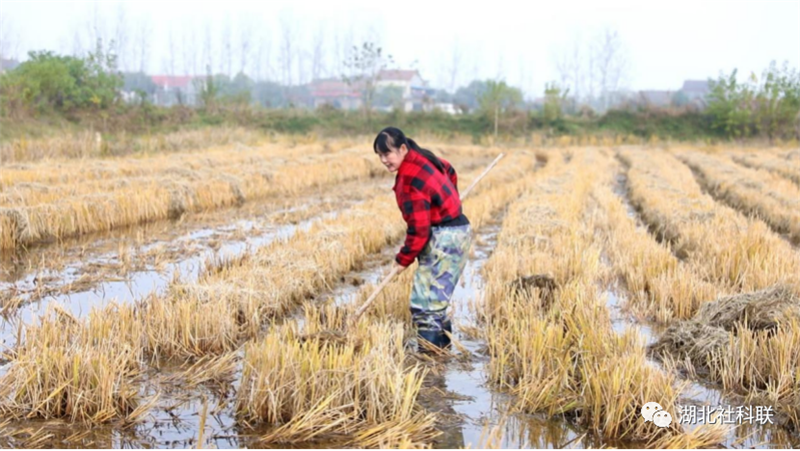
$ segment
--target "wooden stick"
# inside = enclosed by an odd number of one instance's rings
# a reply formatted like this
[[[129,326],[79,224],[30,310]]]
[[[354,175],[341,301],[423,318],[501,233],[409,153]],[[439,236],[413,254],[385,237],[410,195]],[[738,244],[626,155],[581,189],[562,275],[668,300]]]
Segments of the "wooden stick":
[[[364,303],[356,312],[351,320],[351,324],[355,325],[363,314],[370,306],[373,303],[380,293],[400,271],[399,267],[395,266],[392,270]],[[501,152],[496,158],[468,187],[460,197],[462,201],[463,201],[476,185],[500,160],[505,155]]]
[[[381,283],[370,296],[365,302],[356,312],[352,320],[353,324],[357,323],[357,322],[362,315],[367,309],[374,301],[380,293],[389,283],[400,271],[399,267],[395,266],[392,270],[384,279]]]
[[[492,162],[468,187],[461,196],[461,200],[463,201],[476,185],[505,155],[501,152]]]

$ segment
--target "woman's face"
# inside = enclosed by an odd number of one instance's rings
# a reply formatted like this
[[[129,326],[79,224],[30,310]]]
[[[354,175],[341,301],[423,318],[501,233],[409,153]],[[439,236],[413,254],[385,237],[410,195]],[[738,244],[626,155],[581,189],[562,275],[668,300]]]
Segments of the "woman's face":
[[[390,150],[388,153],[378,152],[381,162],[386,167],[389,172],[395,172],[398,170],[408,151],[406,145],[402,144],[399,149],[395,148],[391,144],[387,144]]]

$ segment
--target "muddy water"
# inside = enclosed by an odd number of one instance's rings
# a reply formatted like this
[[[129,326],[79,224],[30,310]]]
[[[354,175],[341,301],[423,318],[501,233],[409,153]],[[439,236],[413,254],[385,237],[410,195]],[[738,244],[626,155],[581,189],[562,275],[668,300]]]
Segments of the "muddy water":
[[[574,447],[579,439],[583,439],[586,446],[591,446],[583,431],[568,422],[526,415],[508,415],[510,398],[490,388],[487,379],[487,366],[489,361],[484,342],[459,332],[459,325],[476,325],[476,317],[469,304],[482,298],[485,284],[481,275],[481,269],[496,245],[496,238],[501,228],[502,217],[498,217],[477,231],[473,237],[473,252],[466,264],[464,272],[454,293],[452,302],[455,336],[468,353],[424,363],[431,368],[419,401],[429,411],[436,412],[440,422],[438,426],[442,433],[433,444],[435,448],[449,448],[478,447],[483,443],[482,436],[495,426],[502,425],[502,446],[508,448],[521,448],[534,447],[557,448],[567,444]],[[362,284],[377,284],[385,274],[387,267],[401,243],[385,248],[366,263],[362,270],[352,272],[343,278],[343,283],[321,298],[330,299],[339,305],[354,302]]]
[[[0,293],[6,297],[15,296],[23,301],[22,305],[0,320],[0,350],[13,347],[19,322],[29,323],[45,312],[51,304],[58,304],[78,318],[92,309],[112,301],[119,303],[135,302],[152,294],[163,294],[175,278],[190,283],[198,278],[208,263],[240,257],[278,240],[286,239],[299,230],[305,230],[314,222],[335,216],[341,210],[360,202],[386,185],[386,179],[342,183],[335,187],[310,191],[305,195],[289,201],[268,203],[251,203],[244,208],[222,210],[196,215],[184,221],[164,221],[118,231],[104,237],[83,238],[60,246],[34,248],[23,256],[16,256],[14,265],[6,264],[2,266],[4,278],[0,283]],[[62,259],[67,263],[47,265],[42,269],[26,271],[24,267],[36,267],[35,262]],[[81,284],[80,280],[97,276],[95,280]],[[36,285],[47,285],[43,290]]]
[[[436,445],[441,448],[478,447],[483,443],[482,438],[492,427],[503,426],[501,447],[506,448],[549,447],[560,447],[566,442],[580,438],[582,432],[566,421],[551,420],[525,415],[508,415],[511,400],[506,396],[490,388],[487,380],[489,357],[486,353],[486,343],[458,332],[459,325],[476,325],[475,312],[467,305],[482,298],[485,287],[480,271],[496,245],[496,239],[502,225],[500,217],[477,232],[473,240],[474,255],[468,261],[461,279],[453,295],[453,315],[456,337],[470,355],[469,361],[463,362],[453,359],[446,362],[440,376],[434,382],[443,391],[452,396],[446,400],[428,399],[424,401],[432,411],[452,412],[461,421],[455,421],[453,427],[443,429],[443,434]]]

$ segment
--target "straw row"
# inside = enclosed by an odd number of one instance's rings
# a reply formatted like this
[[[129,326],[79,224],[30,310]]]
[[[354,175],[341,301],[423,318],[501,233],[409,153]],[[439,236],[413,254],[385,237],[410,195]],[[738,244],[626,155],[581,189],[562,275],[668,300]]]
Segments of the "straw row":
[[[10,163],[32,161],[47,159],[81,159],[135,153],[166,153],[197,149],[213,145],[241,143],[251,145],[265,137],[260,133],[240,127],[210,127],[205,129],[184,130],[168,133],[151,134],[137,136],[124,133],[117,134],[112,140],[106,140],[97,132],[89,130],[76,133],[59,133],[57,136],[31,139],[26,137],[8,141],[0,145],[0,163],[6,165]]]
[[[733,163],[728,157],[689,151],[681,151],[676,153],[679,159],[688,165],[698,174],[700,183],[716,197],[731,206],[748,214],[753,214],[764,220],[777,231],[787,234],[793,242],[800,245],[800,187],[781,177],[766,170],[749,169]]]
[[[352,335],[353,346],[334,346],[315,340],[298,340],[297,324],[272,328],[263,339],[249,342],[245,347],[245,368],[237,401],[237,410],[243,422],[264,421],[277,427],[263,439],[273,442],[290,443],[348,432],[352,446],[374,446],[423,441],[434,435],[432,418],[420,411],[415,399],[424,375],[419,368],[405,368],[402,364],[402,325],[361,323]],[[256,320],[232,303],[217,302],[214,295],[195,310],[178,308],[183,298],[174,294],[183,288],[176,285],[172,296],[162,299],[154,298],[134,309],[133,318],[107,311],[102,314],[106,321],[128,324],[128,333],[115,332],[118,346],[128,346],[151,358],[215,354],[209,340],[217,336],[235,337],[225,350],[234,351],[243,338],[256,337],[247,321]],[[235,267],[251,266],[254,277],[266,274],[257,267],[270,255],[282,255],[291,259],[276,259],[268,270],[283,265],[292,270],[295,259],[319,258],[308,268],[310,275],[318,269],[340,273],[355,266],[362,257],[388,241],[385,236],[400,237],[404,229],[388,222],[383,226],[373,219],[397,216],[396,212],[382,211],[385,205],[395,208],[390,198],[356,207],[343,217],[354,216],[361,226],[327,232],[327,240],[313,242],[316,249],[303,247],[301,238],[278,243],[252,260],[244,259],[206,277],[216,277]],[[255,293],[246,285],[237,292],[239,302],[245,304],[259,300],[267,304],[293,298],[302,301],[303,284],[292,283],[307,276],[295,274],[292,278],[272,279],[271,291]],[[51,385],[41,387],[36,379],[22,378],[21,351],[16,355],[1,383],[21,387],[21,391],[38,391],[48,398]],[[487,188],[516,177],[529,159],[509,157],[508,168],[500,168],[483,182],[474,199],[479,200]],[[73,335],[83,336],[93,326],[90,319],[78,322],[79,330],[68,329],[66,339],[62,339],[73,353],[95,352],[102,340],[74,342]],[[330,310],[321,317],[311,317],[323,311],[308,309],[305,321],[306,333],[318,328],[332,327],[340,310]],[[19,341],[20,349],[31,348],[49,336],[31,325]],[[163,325],[182,329],[186,334],[157,335],[152,325],[156,311],[165,313]],[[21,400],[2,404],[32,416],[44,416],[35,408],[36,402]],[[331,221],[323,221],[307,232],[306,241],[322,235],[322,228],[337,226]],[[312,292],[337,280],[331,274],[322,274]],[[362,230],[366,214],[377,233],[359,235],[357,229]],[[83,415],[83,421],[106,421],[108,416]],[[168,337],[176,342],[156,347],[154,341]],[[294,254],[290,248],[297,245],[307,251]],[[53,383],[68,379],[62,371]],[[228,328],[230,318],[241,323]],[[342,241],[331,242],[331,232]],[[321,371],[317,364],[329,369],[327,373]],[[57,409],[50,416],[60,416]],[[387,362],[388,355],[397,357]],[[126,381],[136,380],[132,374]],[[207,329],[192,329],[196,325]]]
[[[228,264],[208,274],[196,283],[189,285],[174,285],[168,297],[153,299],[143,309],[148,339],[146,346],[153,354],[174,357],[187,357],[224,352],[237,346],[242,338],[254,336],[274,318],[282,316],[300,302],[333,285],[347,272],[359,268],[369,255],[402,237],[405,232],[405,224],[399,217],[394,199],[389,196],[381,195],[342,212],[337,217],[316,222],[308,230],[297,233],[285,241],[275,242],[249,257]],[[530,158],[513,156],[483,181],[474,198],[482,198],[492,186],[513,179]],[[220,312],[213,324],[207,321],[206,311]],[[462,184],[478,174],[477,170],[463,176]]]
[[[613,331],[609,313],[595,285],[601,280],[601,245],[595,236],[595,218],[592,213],[590,195],[598,184],[608,181],[599,175],[612,170],[610,158],[596,150],[575,151],[568,164],[555,170],[536,184],[529,195],[512,205],[504,221],[496,249],[484,268],[487,287],[484,316],[490,356],[490,380],[501,389],[512,394],[522,411],[571,416],[604,439],[642,440],[683,436],[678,425],[662,430],[642,420],[638,409],[647,402],[655,401],[674,414],[679,391],[672,376],[647,363],[645,348],[638,331],[630,329],[620,334]],[[551,277],[555,287],[532,287],[518,283],[520,277]],[[721,437],[714,436],[694,446],[717,443]]]
[[[115,161],[97,160],[85,162],[83,167],[70,168],[74,172],[63,174],[72,176],[76,173],[84,172],[97,165],[107,166],[109,170],[131,169],[131,165],[135,163],[137,173],[117,175],[110,177],[96,178],[90,177],[71,179],[64,184],[56,181],[40,182],[18,182],[4,187],[0,192],[0,207],[29,206],[50,203],[64,198],[97,193],[106,193],[118,190],[128,190],[155,185],[162,185],[171,180],[182,180],[187,182],[223,176],[243,178],[257,177],[269,180],[283,167],[290,165],[300,165],[333,160],[338,157],[355,155],[361,153],[351,149],[330,153],[311,152],[294,154],[289,152],[303,152],[297,149],[257,149],[245,152],[234,152],[229,149],[223,149],[194,154],[192,159],[168,159],[164,157],[141,158],[131,161],[119,160]],[[42,169],[52,169],[59,166],[47,162]]]
[[[758,150],[759,151],[737,152],[732,154],[732,158],[738,163],[751,168],[764,169],[777,174],[792,181],[800,187],[800,153],[796,152],[782,154],[777,152]]]
[[[96,193],[66,198],[56,203],[0,209],[0,247],[7,248],[48,240],[59,239],[93,232],[106,231],[119,227],[154,220],[179,217],[184,213],[241,204],[246,201],[270,195],[293,195],[306,188],[336,183],[351,179],[365,178],[379,174],[380,168],[374,157],[354,156],[339,156],[329,161],[287,166],[268,179],[259,174],[251,174],[243,178],[222,174],[204,177],[195,177],[182,181],[173,181],[171,177],[166,177],[161,183],[141,186],[104,193]]]
[[[245,344],[244,368],[236,401],[236,411],[240,418],[250,423],[265,423],[275,428],[261,438],[265,443],[306,443],[322,438],[357,447],[396,446],[405,442],[424,443],[439,434],[433,428],[435,418],[421,409],[416,401],[426,372],[420,365],[406,366],[403,324],[396,322],[361,323],[350,329],[344,342],[336,343],[311,337],[321,330],[343,328],[345,323],[344,311],[329,306],[324,308],[307,307],[303,321],[305,328],[303,335],[296,321],[272,329],[262,338]]]
[[[731,208],[717,204],[712,198],[701,191],[690,170],[672,155],[663,152],[624,150],[619,154],[628,167],[628,184],[631,201],[641,214],[642,218],[657,235],[669,241],[678,255],[697,264],[712,283],[738,291],[752,291],[785,282],[800,288],[800,255],[759,220],[746,218]]]
[[[692,317],[703,302],[716,299],[719,293],[719,288],[703,279],[701,269],[688,262],[682,262],[676,258],[666,243],[660,243],[653,239],[646,228],[638,226],[634,217],[630,216],[627,208],[620,196],[614,194],[607,184],[596,186],[592,194],[593,199],[598,203],[600,214],[598,220],[607,243],[605,247],[609,256],[615,275],[623,281],[628,292],[627,303],[640,317],[662,323],[668,323],[678,319],[687,319]]]
[[[788,414],[793,423],[798,424],[800,389],[796,370],[800,365],[800,347],[798,343],[798,318],[800,314],[800,257],[788,244],[773,233],[759,220],[746,218],[734,210],[715,203],[709,196],[698,194],[699,188],[688,168],[682,165],[672,156],[665,153],[622,151],[622,159],[629,164],[630,197],[651,227],[660,230],[670,230],[672,242],[685,252],[687,263],[705,278],[732,295],[701,304],[693,316],[687,321],[677,323],[668,328],[652,348],[656,354],[676,361],[692,373],[698,373],[722,383],[726,390],[769,400],[777,410]],[[681,198],[690,197],[692,202],[680,202]]]

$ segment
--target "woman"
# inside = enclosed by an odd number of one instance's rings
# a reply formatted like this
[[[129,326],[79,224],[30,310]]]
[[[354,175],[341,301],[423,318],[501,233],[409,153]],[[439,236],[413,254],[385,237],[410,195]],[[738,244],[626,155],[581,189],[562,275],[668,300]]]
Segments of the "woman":
[[[447,316],[447,308],[456,285],[463,271],[471,241],[471,228],[467,217],[463,214],[457,186],[457,175],[453,167],[445,160],[437,157],[430,151],[419,147],[415,141],[408,138],[397,128],[387,127],[378,134],[374,142],[374,150],[390,172],[397,172],[394,188],[397,204],[408,227],[405,242],[395,258],[400,273],[417,258],[420,265],[415,274],[410,300],[411,313],[420,338],[442,348],[449,346],[451,340],[443,331],[452,332],[451,324]]]

